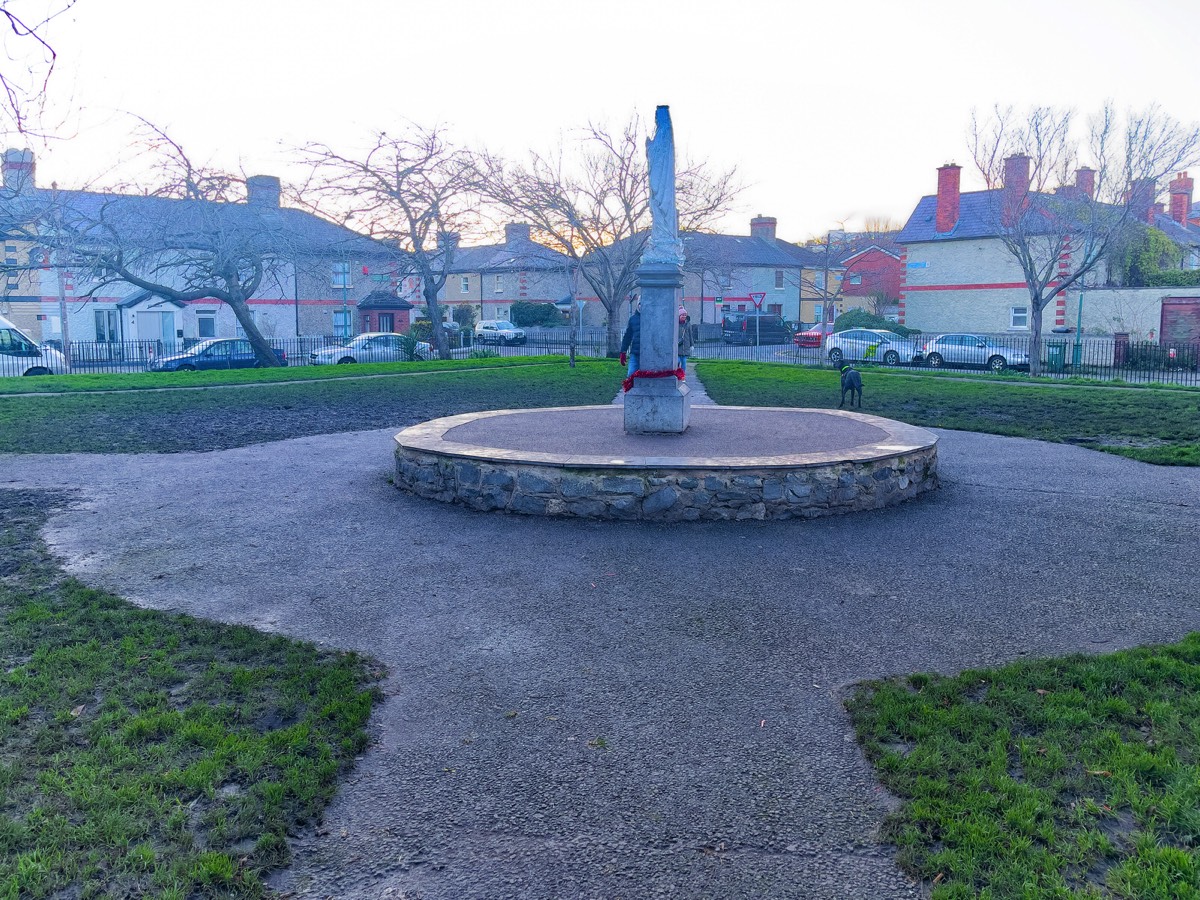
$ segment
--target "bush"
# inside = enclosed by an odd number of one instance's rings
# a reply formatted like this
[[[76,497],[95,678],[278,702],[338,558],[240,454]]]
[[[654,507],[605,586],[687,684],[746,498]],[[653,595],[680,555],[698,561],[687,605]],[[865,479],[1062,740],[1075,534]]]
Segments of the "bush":
[[[476,359],[497,358],[501,355],[497,351],[490,349],[477,348],[471,350],[468,355],[468,359]]]
[[[1200,344],[1187,344],[1175,347],[1151,343],[1138,343],[1130,345],[1126,353],[1123,365],[1127,368],[1140,370],[1197,369],[1200,364]],[[1173,349],[1176,356],[1170,356]]]
[[[429,342],[432,338],[432,323],[429,318],[421,317],[414,320],[408,333],[415,341],[424,341]]]
[[[1200,270],[1169,269],[1150,273],[1145,276],[1145,285],[1149,287],[1181,287],[1200,286]]]
[[[511,305],[510,314],[511,321],[519,327],[540,326],[553,326],[565,324],[567,318],[551,303],[537,303],[525,301],[516,301]]]
[[[459,325],[462,330],[473,330],[476,323],[476,313],[474,307],[466,304],[454,305],[452,314],[454,322]]]
[[[864,309],[856,308],[847,311],[838,316],[834,324],[834,332],[840,332],[853,328],[878,329],[891,331],[903,337],[921,333],[919,329],[908,328],[871,313]]]

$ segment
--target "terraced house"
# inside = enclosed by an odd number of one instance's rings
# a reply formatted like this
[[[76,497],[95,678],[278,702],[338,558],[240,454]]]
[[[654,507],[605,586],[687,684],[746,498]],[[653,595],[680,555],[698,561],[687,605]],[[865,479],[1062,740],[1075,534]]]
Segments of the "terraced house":
[[[937,193],[921,198],[899,235],[901,271],[899,321],[927,332],[964,331],[987,333],[1026,333],[1031,327],[1031,301],[1023,270],[1000,237],[1005,224],[997,210],[1021,208],[1020,215],[1054,217],[1055,199],[1095,198],[1096,173],[1086,166],[1076,171],[1073,183],[1058,188],[1053,194],[1030,191],[1030,157],[1019,155],[1006,159],[1002,186],[991,190],[961,192],[959,165],[947,164],[938,169]],[[1152,339],[1187,341],[1200,339],[1200,220],[1193,221],[1193,179],[1182,171],[1167,184],[1168,207],[1156,202],[1161,188],[1153,183],[1135,182],[1126,194],[1127,213],[1138,226],[1129,230],[1128,246],[1119,248],[1068,290],[1059,291],[1043,312],[1041,329],[1080,327],[1089,334],[1125,333],[1135,340]],[[1067,234],[1057,263],[1064,277],[1084,250],[1084,238]],[[1137,247],[1161,248],[1150,271],[1135,272],[1126,262],[1138,254]],[[1122,208],[1097,203],[1101,213]]]
[[[237,258],[256,287],[247,302],[253,322],[266,338],[348,335],[362,325],[400,327],[397,314],[412,308],[405,298],[416,294],[416,280],[404,274],[402,257],[391,248],[305,211],[282,206],[280,180],[269,175],[246,178],[244,200],[223,202],[37,187],[34,155],[27,150],[7,150],[3,155],[0,224],[5,240],[3,310],[16,324],[38,339],[117,345],[138,341],[160,353],[183,343],[208,337],[242,336],[243,330],[229,306],[212,297],[181,302],[115,276],[98,264],[90,246],[119,233],[121,245],[109,248],[148,280],[180,290],[202,283],[203,257],[219,250]]]

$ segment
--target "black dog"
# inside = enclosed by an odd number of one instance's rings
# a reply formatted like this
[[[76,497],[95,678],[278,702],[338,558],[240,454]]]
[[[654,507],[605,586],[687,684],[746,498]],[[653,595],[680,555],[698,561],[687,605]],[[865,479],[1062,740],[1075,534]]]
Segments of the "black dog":
[[[860,373],[848,364],[844,364],[841,368],[841,401],[838,408],[844,407],[847,391],[851,397],[851,406],[855,406],[855,398],[857,394],[857,405],[861,409],[862,395],[862,381]]]

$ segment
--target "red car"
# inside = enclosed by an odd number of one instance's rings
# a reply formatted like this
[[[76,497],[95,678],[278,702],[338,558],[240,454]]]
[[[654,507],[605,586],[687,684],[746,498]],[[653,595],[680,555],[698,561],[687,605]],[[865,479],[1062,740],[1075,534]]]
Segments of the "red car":
[[[799,332],[794,336],[793,341],[797,346],[804,348],[821,348],[825,337],[833,332],[833,323],[818,323],[809,329]]]

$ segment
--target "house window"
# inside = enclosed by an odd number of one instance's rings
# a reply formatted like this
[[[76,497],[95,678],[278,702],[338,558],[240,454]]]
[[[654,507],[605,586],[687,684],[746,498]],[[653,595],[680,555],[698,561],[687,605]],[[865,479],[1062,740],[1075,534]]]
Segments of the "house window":
[[[784,288],[784,274],[783,270],[775,270],[775,288],[778,290]]]
[[[460,292],[464,294],[469,293],[469,276],[462,276],[460,280]]]
[[[351,316],[349,311],[339,310],[333,310],[333,328],[335,336],[345,338],[350,336],[351,330]],[[239,336],[245,336],[240,333],[239,327]]]
[[[116,310],[95,310],[96,342],[114,343],[118,341],[118,315]]]
[[[211,314],[197,314],[198,335],[199,338],[212,338],[216,336],[216,315]]]
[[[768,304],[767,309],[768,313],[782,316],[782,304]]]
[[[859,274],[854,274],[850,276],[850,285],[862,285],[862,276]]]
[[[826,275],[825,271],[815,272],[815,285],[818,290],[823,291],[826,289]]]
[[[503,291],[502,279],[501,275],[498,274],[494,276],[494,292],[499,293]]]
[[[352,287],[350,268],[349,262],[332,263],[332,287],[337,288],[348,289]]]
[[[1010,309],[1011,321],[1010,327],[1014,329],[1027,329],[1029,326],[1028,313],[1028,307],[1024,306],[1015,306]]]
[[[814,317],[816,322],[824,322],[824,303],[814,303]]]

